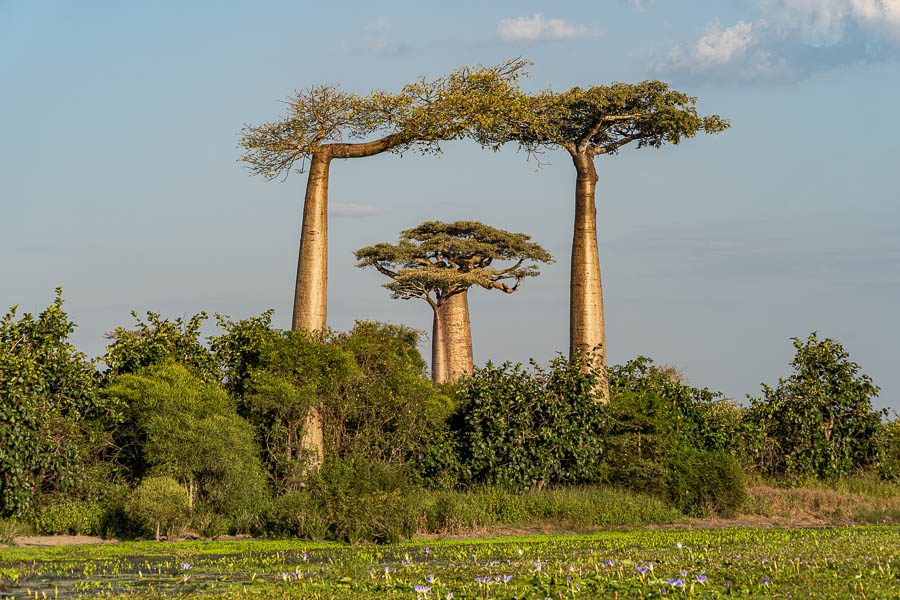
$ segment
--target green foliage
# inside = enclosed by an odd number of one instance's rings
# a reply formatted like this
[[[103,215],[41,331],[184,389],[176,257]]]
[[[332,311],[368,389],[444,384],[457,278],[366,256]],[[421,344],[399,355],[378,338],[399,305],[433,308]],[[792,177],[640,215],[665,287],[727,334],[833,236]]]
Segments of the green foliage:
[[[714,514],[725,517],[730,517],[747,501],[747,496],[742,472],[733,457],[724,453],[682,449],[672,457],[671,464],[668,470],[667,486],[670,499],[684,514],[695,517],[704,517]]]
[[[596,388],[599,372],[583,367],[592,363],[581,359],[571,361],[559,356],[544,369],[533,362],[531,373],[508,363],[496,367],[490,363],[459,384],[458,395],[460,405],[454,428],[458,435],[460,459],[465,466],[467,479],[472,482],[506,485],[521,489],[549,484],[597,481],[603,472],[604,445],[601,438],[603,414]]]
[[[278,337],[278,333],[271,329],[271,321],[274,311],[269,309],[257,317],[252,317],[235,322],[222,315],[216,314],[217,323],[224,333],[209,338],[209,345],[224,378],[224,383],[229,392],[237,398],[243,397],[247,391],[247,385],[252,371],[259,367],[262,348],[272,342]]]
[[[56,301],[36,317],[27,313],[17,320],[15,306],[0,320],[0,515],[25,516],[33,508],[38,496],[73,489],[79,482],[94,449],[103,447],[105,442],[102,428],[96,425],[99,421],[115,420],[115,413],[97,395],[98,378],[93,364],[67,341],[75,326],[62,309],[61,289],[57,289]]]
[[[290,492],[277,499],[269,518],[269,533],[294,536],[316,540],[331,539],[355,543],[370,541],[385,543],[395,543],[416,533],[416,523],[412,491],[397,466],[377,462],[328,460],[318,471],[309,473],[303,490]]]
[[[895,419],[885,424],[879,435],[878,442],[883,457],[883,461],[880,470],[883,477],[900,481],[900,417]]]
[[[554,262],[549,252],[522,233],[513,233],[473,221],[458,221],[451,223],[428,221],[414,228],[402,232],[398,245],[383,243],[359,249],[355,253],[358,268],[373,267],[392,280],[383,286],[392,292],[392,297],[404,299],[421,298],[440,306],[448,298],[475,285],[488,289],[499,289],[508,293],[515,292],[523,279],[538,276],[540,272],[536,264],[522,265],[527,262]],[[492,266],[495,261],[509,261],[512,265]],[[514,285],[505,283],[514,280]]]
[[[162,318],[159,314],[147,311],[147,321],[142,321],[136,311],[131,312],[137,323],[136,328],[128,330],[118,326],[108,337],[113,340],[102,359],[108,367],[107,376],[112,377],[123,374],[135,373],[145,367],[171,361],[184,365],[206,380],[216,381],[220,378],[214,357],[201,341],[200,332],[203,323],[207,318],[206,312],[202,311],[186,320],[179,317],[172,321]]]
[[[513,85],[529,63],[521,59],[513,59],[492,67],[466,67],[430,81],[422,78],[405,85],[399,94],[376,90],[366,97],[342,91],[335,86],[323,85],[303,90],[286,100],[290,112],[282,121],[244,127],[240,144],[246,151],[241,160],[247,162],[252,173],[272,178],[289,173],[295,162],[323,153],[339,158],[367,156],[385,151],[402,152],[414,149],[424,152],[440,152],[439,141],[461,138],[477,126],[490,130],[491,124],[500,121],[507,107],[505,102],[514,98]],[[371,145],[353,144],[351,140],[361,141],[371,135],[384,136]]]
[[[198,499],[213,506],[219,511],[234,518],[246,519],[264,503],[266,497],[264,471],[259,460],[251,426],[237,414],[234,402],[220,385],[203,381],[179,364],[167,363],[150,367],[136,374],[118,376],[104,392],[107,397],[119,403],[126,418],[116,436],[122,449],[121,458],[133,477],[137,479],[148,474],[172,476],[189,489],[191,500]]]
[[[327,455],[343,459],[401,464],[422,446],[429,431],[443,424],[452,408],[451,399],[436,389],[427,377],[427,366],[417,348],[420,332],[405,327],[375,322],[358,321],[350,332],[334,334],[330,342],[332,346],[352,356],[356,366],[350,377],[341,380],[335,392],[322,407]]]
[[[188,494],[184,487],[173,478],[166,476],[147,477],[137,486],[127,504],[127,511],[149,531],[153,531],[158,542],[161,531],[165,531],[167,538],[171,539],[178,536],[185,525],[189,522],[190,506]]]
[[[103,527],[106,510],[103,506],[97,503],[89,503],[65,501],[61,503],[48,506],[38,511],[33,520],[33,524],[37,532],[42,535],[57,535],[61,534],[82,535],[100,535],[104,533]]]
[[[241,411],[256,428],[258,438],[265,451],[264,458],[278,494],[299,488],[309,464],[308,448],[303,443],[309,418],[314,415],[320,415],[327,401],[336,398],[341,385],[359,372],[352,354],[324,341],[320,336],[299,330],[278,333],[277,337],[260,349],[257,368],[252,370],[247,385],[248,392],[241,401]]]
[[[598,155],[615,153],[622,145],[637,141],[637,148],[647,147],[660,148],[664,143],[676,144],[701,132],[718,133],[730,128],[730,123],[717,115],[701,116],[696,111],[696,98],[669,88],[663,81],[644,81],[636,84],[614,83],[608,86],[575,87],[563,92],[548,90],[529,96],[522,94],[521,101],[507,110],[505,127],[492,126],[478,131],[475,139],[494,148],[513,140],[534,153],[544,147],[562,147],[574,154]]]
[[[833,478],[870,465],[878,465],[882,460],[878,437],[886,411],[873,410],[872,401],[879,391],[868,375],[861,374],[859,365],[849,360],[849,355],[840,343],[828,338],[819,341],[816,333],[812,333],[805,342],[793,337],[796,354],[791,364],[793,372],[787,379],[781,378],[775,388],[763,384],[763,395],[752,399],[752,417],[760,423],[765,434],[765,448],[759,459],[764,473],[795,479],[813,475],[825,479]]]

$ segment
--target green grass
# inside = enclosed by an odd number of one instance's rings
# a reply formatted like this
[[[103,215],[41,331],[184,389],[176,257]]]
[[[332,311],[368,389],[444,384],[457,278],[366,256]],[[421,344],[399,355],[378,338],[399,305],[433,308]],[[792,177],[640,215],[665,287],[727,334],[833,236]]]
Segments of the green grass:
[[[828,529],[776,530],[735,529],[719,531],[608,531],[592,535],[491,538],[476,540],[415,541],[393,546],[355,546],[287,541],[218,542],[161,544],[147,542],[41,550],[16,548],[0,550],[0,594],[23,598],[106,594],[122,594],[129,598],[208,595],[231,598],[426,598],[445,598],[452,593],[454,600],[483,598],[645,598],[670,597],[716,598],[730,595],[755,598],[900,598],[900,529],[892,527],[847,527]]]
[[[554,526],[577,530],[601,526],[638,526],[652,524],[667,524],[683,521],[684,517],[677,510],[657,499],[648,496],[615,489],[595,486],[577,486],[516,493],[495,487],[485,487],[463,492],[452,491],[427,493],[419,509],[422,533],[454,533],[492,529],[499,526]]]

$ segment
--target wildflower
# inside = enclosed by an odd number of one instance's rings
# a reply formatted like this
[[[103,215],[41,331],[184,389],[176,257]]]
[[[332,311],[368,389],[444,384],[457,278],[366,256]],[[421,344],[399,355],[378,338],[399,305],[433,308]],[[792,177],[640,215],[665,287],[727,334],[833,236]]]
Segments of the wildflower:
[[[481,584],[485,584],[486,585],[491,583],[492,579],[489,577],[479,577],[474,579],[474,581]]]
[[[509,575],[500,575],[502,576],[498,576],[494,579],[499,583],[503,583],[506,584],[510,582],[513,576]]]
[[[677,541],[676,546],[680,550],[683,546],[682,542],[678,542]]]
[[[639,566],[635,568],[637,572],[642,574],[646,572],[648,569],[648,567],[646,566]]]
[[[280,576],[283,581],[287,581],[290,577],[288,573],[281,573]]]
[[[452,592],[448,592],[445,597],[445,600],[452,600],[453,598],[453,594]]]
[[[685,580],[681,578],[667,578],[666,580],[669,584],[670,585],[674,587],[684,587],[685,585]]]
[[[763,576],[762,581],[764,585],[768,585],[769,584],[771,580],[768,578]]]
[[[540,561],[536,561],[534,564],[534,570],[537,572],[541,572],[542,564]]]
[[[613,566],[616,564],[614,560],[608,559],[605,564],[608,566],[612,567]]]
[[[413,588],[417,595],[426,595],[430,592],[431,588],[431,587],[423,585],[414,585]]]
[[[522,555],[524,551],[522,548],[518,548],[517,551],[518,555]]]
[[[179,564],[179,567],[184,570],[191,569],[192,567],[192,565],[188,563],[183,562]]]
[[[435,580],[435,578],[433,574],[429,574],[426,579],[429,584],[433,584]]]
[[[687,575],[687,571],[685,570],[681,570],[680,573],[681,576],[684,577]]]
[[[702,574],[700,575],[695,575],[695,579],[699,582],[701,583],[705,583],[707,579],[707,576]]]
[[[430,547],[426,546],[423,551],[426,556],[430,554]]]
[[[308,555],[305,553],[304,552],[301,556],[302,560],[305,562],[309,561],[308,560]]]
[[[573,565],[569,565],[568,568],[569,571],[571,572],[575,571],[575,566]]]

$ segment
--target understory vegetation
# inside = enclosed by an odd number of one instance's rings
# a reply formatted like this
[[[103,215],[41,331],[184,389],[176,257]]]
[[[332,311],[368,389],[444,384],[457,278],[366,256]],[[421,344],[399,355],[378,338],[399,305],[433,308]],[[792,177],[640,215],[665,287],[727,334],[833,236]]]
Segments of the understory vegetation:
[[[587,354],[528,366],[490,363],[452,385],[433,385],[417,348],[419,332],[401,326],[359,321],[351,331],[317,334],[273,329],[271,312],[236,322],[217,315],[218,333],[205,339],[199,334],[207,314],[170,321],[152,312],[130,329],[116,328],[103,358],[92,361],[68,342],[73,329],[58,292],[55,302],[39,315],[7,313],[0,327],[0,544],[26,532],[176,539],[188,533],[208,538],[239,534],[324,540],[395,543],[416,533],[448,534],[541,524],[576,530],[594,527],[676,523],[691,517],[754,515],[770,518],[824,516],[839,522],[900,523],[900,423],[871,405],[879,390],[835,339],[796,338],[792,373],[741,406],[708,389],[690,386],[678,372],[642,356],[607,370],[610,403],[604,403],[599,383],[604,377]],[[322,419],[324,461],[315,465],[305,435],[312,417]]]

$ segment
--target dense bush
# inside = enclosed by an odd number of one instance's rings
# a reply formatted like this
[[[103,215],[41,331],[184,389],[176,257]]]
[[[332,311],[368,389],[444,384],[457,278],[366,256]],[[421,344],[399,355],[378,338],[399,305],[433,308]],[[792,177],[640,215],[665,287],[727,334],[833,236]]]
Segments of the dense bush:
[[[235,403],[218,384],[204,382],[180,365],[170,363],[151,367],[137,373],[119,376],[104,392],[105,396],[117,403],[125,418],[115,437],[121,448],[120,457],[132,478],[138,479],[148,475],[169,475],[185,486],[191,503],[197,500],[207,503],[221,513],[234,519],[239,529],[247,529],[266,500],[265,477],[258,453],[251,426],[236,414]]]
[[[758,460],[764,473],[795,479],[807,478],[811,475],[826,479],[837,477],[868,466],[879,464],[883,459],[883,449],[877,442],[886,411],[875,411],[871,405],[879,390],[868,375],[861,374],[859,365],[849,360],[849,355],[840,343],[828,338],[819,341],[816,333],[812,333],[805,342],[793,337],[796,353],[791,363],[793,372],[787,379],[781,378],[775,388],[763,384],[763,395],[752,399],[752,417],[760,423],[765,435],[765,447]]]
[[[730,518],[748,499],[743,479],[743,473],[732,456],[722,452],[699,451],[692,449],[682,449],[672,457],[667,474],[667,484],[669,497],[675,506],[685,514],[695,517],[703,517],[713,514]]]
[[[103,535],[103,523],[106,511],[104,507],[97,503],[88,503],[69,501],[64,501],[58,504],[52,504],[38,511],[33,520],[33,524],[38,534],[46,535],[65,534],[80,535]]]
[[[469,482],[499,484],[523,489],[550,484],[595,481],[602,477],[604,449],[601,436],[604,420],[597,386],[598,372],[583,367],[590,362],[586,360],[571,361],[557,356],[546,369],[532,363],[533,370],[527,372],[519,365],[504,364],[497,368],[490,363],[459,384],[457,395],[460,404],[454,420],[460,460],[464,467],[464,476]]]
[[[303,490],[289,492],[276,500],[270,514],[268,530],[271,534],[296,536],[315,540],[332,539],[355,543],[366,541],[394,543],[411,536],[417,530],[414,496],[403,475],[397,467],[389,464],[360,461],[328,460],[318,471],[309,473]]]
[[[178,536],[189,521],[190,515],[190,504],[187,492],[183,486],[173,478],[165,476],[147,477],[135,488],[126,506],[129,513],[150,531],[154,532],[156,541],[160,541],[160,532],[165,531],[167,538],[171,539]]]
[[[103,422],[116,417],[97,394],[98,380],[94,366],[84,354],[77,352],[67,340],[75,327],[62,309],[63,300],[59,288],[55,302],[36,317],[27,313],[17,320],[15,306],[0,321],[0,516],[25,516],[36,506],[40,495],[74,491],[84,479],[85,467],[106,445]]]

